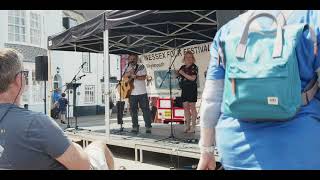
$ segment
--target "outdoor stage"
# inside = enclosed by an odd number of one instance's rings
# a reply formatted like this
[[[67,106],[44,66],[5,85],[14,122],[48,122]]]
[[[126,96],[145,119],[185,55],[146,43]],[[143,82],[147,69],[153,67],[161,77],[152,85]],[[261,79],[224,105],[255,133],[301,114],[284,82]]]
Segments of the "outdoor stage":
[[[141,116],[139,116],[140,131],[139,134],[134,134],[130,132],[131,128],[131,121],[130,117],[124,117],[124,132],[119,132],[119,126],[116,122],[116,118],[110,118],[110,141],[107,142],[108,145],[133,149],[135,153],[135,160],[138,161],[143,162],[143,152],[145,151],[158,153],[198,159],[200,158],[200,154],[198,146],[198,141],[200,136],[199,131],[199,127],[197,126],[195,134],[191,133],[183,133],[184,125],[177,124],[173,124],[173,133],[177,140],[168,139],[160,141],[157,141],[166,138],[170,136],[170,124],[165,124],[153,123],[152,134],[146,134],[143,121]],[[89,142],[96,140],[106,140],[104,121],[102,116],[96,116],[90,117],[82,117],[78,118],[79,122],[79,128],[85,129],[76,131],[67,129],[65,130],[69,137],[75,142],[81,143],[85,148]],[[74,127],[74,119],[71,122],[71,127]],[[217,162],[219,160],[217,154],[216,155]],[[64,128],[65,124],[61,127]]]

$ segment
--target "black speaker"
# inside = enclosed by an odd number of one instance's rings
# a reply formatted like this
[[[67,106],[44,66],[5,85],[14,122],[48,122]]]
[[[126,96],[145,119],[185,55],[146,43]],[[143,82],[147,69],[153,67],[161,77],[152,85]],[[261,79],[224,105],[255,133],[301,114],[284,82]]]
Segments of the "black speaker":
[[[36,67],[35,66],[36,81],[48,81],[48,56],[37,56],[35,59],[35,65]]]
[[[68,17],[63,17],[63,27],[66,27],[64,28],[69,29],[70,27],[70,18]]]

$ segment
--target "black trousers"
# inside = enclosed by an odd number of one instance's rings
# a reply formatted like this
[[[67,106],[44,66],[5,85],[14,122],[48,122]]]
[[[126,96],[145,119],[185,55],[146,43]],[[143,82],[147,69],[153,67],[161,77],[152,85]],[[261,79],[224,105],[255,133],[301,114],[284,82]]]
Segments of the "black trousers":
[[[119,124],[123,124],[123,115],[125,103],[125,101],[117,101],[116,105],[117,111],[117,123]]]

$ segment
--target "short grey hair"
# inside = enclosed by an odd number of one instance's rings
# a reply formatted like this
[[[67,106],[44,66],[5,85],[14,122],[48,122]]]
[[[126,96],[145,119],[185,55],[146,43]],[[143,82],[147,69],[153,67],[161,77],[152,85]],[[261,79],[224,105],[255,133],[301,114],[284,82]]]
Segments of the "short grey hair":
[[[22,57],[22,56],[19,52],[14,49],[8,48],[0,48],[0,93],[6,92],[8,89],[10,85],[15,79],[16,75],[23,70]]]

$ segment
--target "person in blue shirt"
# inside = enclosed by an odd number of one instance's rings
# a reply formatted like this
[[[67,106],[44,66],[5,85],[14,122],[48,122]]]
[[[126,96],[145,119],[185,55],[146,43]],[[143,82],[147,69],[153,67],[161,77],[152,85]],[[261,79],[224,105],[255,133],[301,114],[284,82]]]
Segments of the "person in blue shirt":
[[[59,114],[58,101],[61,97],[60,90],[59,88],[56,88],[53,93],[52,98],[52,102],[51,117],[54,119],[59,119]]]
[[[59,110],[60,120],[62,124],[66,124],[65,120],[66,114],[66,110],[68,103],[68,101],[65,96],[67,95],[64,93],[62,93],[60,99],[58,100],[58,104]]]
[[[206,82],[202,98],[202,103],[200,111],[200,118],[201,136],[199,144],[201,151],[201,155],[198,167],[199,170],[208,170],[215,169],[216,165],[215,159],[213,155],[215,144],[219,154],[220,161],[226,170],[274,170],[315,169],[320,169],[320,142],[317,137],[320,137],[320,94],[319,89],[315,96],[306,106],[302,106],[299,111],[292,120],[281,122],[269,122],[253,123],[241,121],[235,118],[224,115],[221,109],[225,71],[223,65],[218,63],[218,51],[219,43],[232,33],[241,32],[248,17],[258,11],[248,11],[230,21],[218,30],[210,49],[210,61],[207,73]],[[297,46],[296,50],[298,61],[301,84],[301,92],[310,81],[320,70],[320,57],[314,54],[313,43],[310,36],[310,32],[306,31]],[[316,34],[318,43],[320,40],[320,11],[316,10],[297,10],[293,11],[283,10],[272,10],[267,11],[277,17],[279,13],[286,14],[286,24],[307,23],[312,27]],[[270,29],[273,25],[272,20],[263,17],[255,20],[260,28]]]
[[[61,97],[61,93],[59,88],[57,88],[54,90],[53,97],[53,103],[56,103]]]

